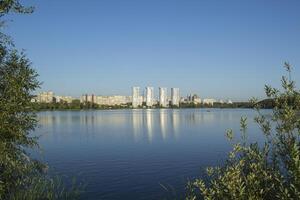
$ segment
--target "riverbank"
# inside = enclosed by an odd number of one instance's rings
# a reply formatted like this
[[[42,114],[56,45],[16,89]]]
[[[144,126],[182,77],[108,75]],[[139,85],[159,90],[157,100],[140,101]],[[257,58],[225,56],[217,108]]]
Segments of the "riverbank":
[[[108,110],[129,109],[160,109],[164,108],[157,105],[156,106],[148,107],[144,105],[137,108],[132,108],[131,104],[121,105],[116,105],[112,106],[93,104],[85,104],[78,102],[70,103],[33,103],[34,108],[38,111],[55,110],[61,110],[59,111],[68,110]],[[233,108],[231,109],[240,108],[253,108],[251,104],[247,102],[237,102],[230,104],[226,104],[216,103],[212,105],[202,104],[192,104],[194,103],[186,104],[180,104],[180,106],[172,106],[166,108],[168,109],[181,109],[198,108],[202,108],[206,109],[213,108],[221,108],[219,109],[228,108]]]
[[[55,103],[33,103],[34,108],[39,111],[40,110],[96,110],[106,110],[129,109],[157,109],[164,108],[157,105],[155,105],[151,107],[147,107],[145,103],[141,106],[137,108],[132,108],[132,107],[131,103],[119,105],[100,105],[93,103],[87,102],[89,103],[82,103],[78,100],[75,100],[70,103],[65,102]],[[253,105],[249,102],[235,102],[228,104],[230,103],[221,103],[217,102],[212,105],[210,104],[205,104],[185,103],[181,103],[179,107],[170,105],[168,108],[171,109],[176,109],[197,108],[233,108],[231,109],[240,108],[253,108]],[[261,108],[266,109],[270,109],[274,108],[274,100],[270,99],[265,99],[261,101],[260,100],[259,104]]]

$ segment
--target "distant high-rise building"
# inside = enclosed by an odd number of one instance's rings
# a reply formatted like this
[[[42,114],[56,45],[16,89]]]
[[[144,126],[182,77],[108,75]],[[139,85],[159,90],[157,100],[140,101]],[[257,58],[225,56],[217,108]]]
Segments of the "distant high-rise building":
[[[131,97],[125,96],[116,95],[114,96],[97,96],[96,99],[97,104],[102,105],[112,106],[117,105],[123,105],[127,104],[131,102]]]
[[[54,101],[54,92],[50,91],[46,92],[42,92],[38,94],[36,98],[36,102],[49,103],[55,102]]]
[[[153,106],[154,102],[154,88],[152,87],[146,87],[146,94],[145,96],[146,106],[150,106],[149,107]]]
[[[140,88],[138,87],[132,87],[132,104],[133,108],[138,108],[136,107],[141,106],[140,90]]]
[[[119,105],[124,105],[132,102],[132,96],[121,96],[117,95],[111,96],[98,96],[91,94],[93,95],[91,95],[86,94],[81,96],[80,101],[82,103],[92,103],[100,105],[112,106]]]
[[[91,95],[87,95],[87,102],[89,102],[93,104],[97,102],[95,101],[96,99],[96,98],[94,94]]]
[[[80,99],[81,104],[82,103],[86,103],[87,101],[87,96],[89,95],[85,94],[81,96]]]
[[[171,88],[171,101],[172,105],[177,106],[179,106],[180,98],[179,88]]]
[[[159,105],[162,107],[167,107],[168,105],[168,99],[167,92],[167,88],[161,87],[159,89]]]
[[[96,99],[96,95],[92,94],[91,95],[85,94],[86,95],[82,95],[80,98],[80,102],[82,103],[86,103],[84,104],[88,103],[97,104]]]

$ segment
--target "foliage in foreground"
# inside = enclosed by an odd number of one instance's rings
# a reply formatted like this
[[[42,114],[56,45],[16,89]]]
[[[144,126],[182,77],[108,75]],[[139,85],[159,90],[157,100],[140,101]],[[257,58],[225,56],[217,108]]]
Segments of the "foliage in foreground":
[[[33,137],[29,134],[36,128],[37,122],[35,113],[31,103],[32,93],[40,84],[37,79],[37,73],[32,69],[31,64],[24,54],[15,50],[9,37],[2,33],[4,22],[2,17],[11,12],[24,13],[31,13],[33,8],[25,8],[16,0],[0,0],[0,26],[1,30],[0,35],[0,199],[6,200],[10,199],[15,200],[27,199],[25,200],[46,199],[73,199],[78,196],[79,190],[75,189],[66,190],[60,178],[53,178],[47,175],[47,166],[37,160],[30,157],[27,150],[29,149],[38,148],[38,141],[36,137]]]
[[[254,120],[258,124],[266,139],[264,144],[250,143],[247,140],[247,118],[241,118],[241,140],[234,142],[234,138],[232,130],[227,131],[227,136],[234,146],[224,167],[207,168],[207,172],[209,179],[208,181],[198,179],[188,184],[188,194],[186,199],[191,200],[199,199],[212,200],[247,199],[251,200],[270,199],[281,199],[283,200],[300,199],[300,119],[299,115],[300,105],[300,95],[295,86],[295,82],[291,80],[291,68],[289,64],[285,62],[285,67],[289,74],[289,78],[282,76],[282,92],[269,86],[265,86],[265,91],[267,96],[275,100],[275,105],[271,117],[265,116],[261,111],[256,100],[252,100],[258,115]]]

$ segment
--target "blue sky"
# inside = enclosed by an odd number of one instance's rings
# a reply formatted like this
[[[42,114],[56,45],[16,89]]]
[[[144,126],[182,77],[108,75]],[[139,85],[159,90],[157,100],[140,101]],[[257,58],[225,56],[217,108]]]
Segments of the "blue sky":
[[[285,73],[282,67],[284,61],[289,61],[294,67],[293,76],[296,82],[300,82],[300,1],[252,1],[240,0],[236,1],[166,0],[127,0],[84,0],[28,0],[23,2],[27,5],[32,5],[36,7],[34,13],[30,15],[11,15],[6,32],[12,36],[17,47],[25,50],[40,75],[39,79],[43,82],[42,90],[52,90],[57,94],[78,96],[84,93],[92,93],[100,95],[110,95],[114,94],[129,95],[131,91],[130,86],[139,86],[143,88],[148,85],[154,87],[157,95],[159,86],[169,87],[180,87],[182,97],[189,93],[198,93],[202,98],[211,97],[219,99],[247,100],[253,96],[260,98],[264,97],[263,88],[265,83],[280,87],[280,76]]]

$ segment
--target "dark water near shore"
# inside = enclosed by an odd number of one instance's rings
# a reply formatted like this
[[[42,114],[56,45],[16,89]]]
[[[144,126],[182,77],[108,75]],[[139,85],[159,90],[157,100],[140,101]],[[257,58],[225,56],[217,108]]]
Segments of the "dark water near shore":
[[[171,199],[184,195],[186,182],[197,177],[203,177],[205,167],[220,164],[224,161],[224,157],[231,148],[225,137],[225,131],[230,128],[234,130],[236,135],[239,135],[239,122],[241,116],[248,116],[249,140],[262,140],[261,133],[252,118],[257,114],[253,111],[246,109],[209,109],[181,109],[156,109],[154,110],[116,110],[94,111],[54,111],[40,112],[38,115],[40,127],[36,130],[36,134],[41,135],[40,142],[43,150],[42,157],[55,171],[68,176],[74,176],[88,184],[81,199],[111,199],[115,200],[122,199]]]

